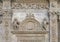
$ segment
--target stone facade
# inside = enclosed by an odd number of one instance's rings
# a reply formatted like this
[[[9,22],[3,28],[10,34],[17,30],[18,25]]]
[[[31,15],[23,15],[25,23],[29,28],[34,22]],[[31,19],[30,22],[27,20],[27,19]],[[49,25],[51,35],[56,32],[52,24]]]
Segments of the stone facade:
[[[59,6],[60,8],[59,4],[60,5],[58,1],[56,0],[37,0],[39,1],[35,0],[1,0],[0,3],[0,30],[1,28],[0,32],[1,30],[0,36],[0,40],[1,38],[0,42],[59,42],[58,37],[58,33],[60,36],[59,32],[58,28],[59,29],[60,14],[59,8],[60,10]]]

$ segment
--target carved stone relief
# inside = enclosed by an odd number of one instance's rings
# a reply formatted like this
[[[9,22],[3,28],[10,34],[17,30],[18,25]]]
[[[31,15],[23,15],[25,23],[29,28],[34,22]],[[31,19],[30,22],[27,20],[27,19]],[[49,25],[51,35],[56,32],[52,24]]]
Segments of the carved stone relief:
[[[58,41],[57,30],[58,27],[57,27],[57,12],[55,12],[55,10],[53,10],[53,9],[56,9],[57,6],[57,2],[56,1],[55,2],[53,1],[51,2],[51,0],[50,1],[49,3],[47,3],[47,1],[46,0],[39,0],[37,1],[37,0],[30,0],[30,1],[29,0],[16,0],[16,2],[13,2],[11,3],[10,0],[8,1],[8,0],[5,0],[5,1],[3,0],[3,4],[2,3],[0,3],[0,11],[2,10],[3,13],[3,15],[1,14],[1,12],[0,12],[0,25],[2,21],[1,20],[2,20],[2,16],[3,16],[3,24],[4,26],[2,26],[5,29],[5,35],[4,35],[4,39],[3,40],[6,39],[6,41],[3,42],[11,42],[11,40],[10,41],[8,39],[11,39],[9,38],[11,36],[9,33],[11,33],[10,28],[12,27],[13,28],[13,32],[15,32],[13,34],[16,35],[18,40],[17,42],[46,42],[46,41],[49,42],[50,39],[50,42],[57,42]],[[48,22],[48,21],[45,21],[45,20],[43,21],[43,25],[42,24],[40,24],[40,21],[39,21],[35,18],[35,16],[32,14],[31,15],[27,15],[25,18],[21,23],[20,21],[16,20],[13,21],[12,25],[10,26],[12,20],[11,19],[12,19],[12,15],[11,15],[12,13],[11,12],[13,9],[16,9],[19,10],[20,9],[22,10],[22,9],[26,9],[30,11],[29,9],[34,9],[33,12],[35,9],[38,9],[39,10],[39,9],[42,9],[43,10],[43,9],[49,9],[48,12],[49,10],[52,10],[52,12],[50,12],[50,21]],[[47,31],[47,28],[49,28],[50,29],[50,31]],[[51,3],[51,5],[48,6],[48,4],[50,4]],[[5,9],[9,10],[9,11],[6,11]],[[41,29],[42,33],[40,32]],[[60,16],[59,16],[59,19],[60,19]],[[22,29],[23,31],[21,32]],[[13,5],[11,6],[11,4]],[[50,27],[48,25],[50,25]],[[17,30],[16,32],[15,30]],[[25,32],[24,30],[26,30]],[[27,33],[26,31],[28,31]],[[49,8],[52,8],[52,9]],[[35,11],[38,12],[38,11]],[[10,9],[12,9],[10,10]],[[51,22],[49,23],[49,22]],[[34,31],[32,32],[32,31]],[[29,34],[29,33],[31,33]],[[48,37],[48,36],[50,36]],[[14,0],[13,0],[14,1]],[[29,3],[29,4],[28,3]],[[51,6],[51,7],[50,6]],[[58,8],[57,8],[58,9]],[[25,10],[26,11],[26,10]],[[39,32],[38,32],[39,31]],[[47,32],[46,31],[47,31]],[[25,34],[24,34],[25,33]],[[49,34],[50,33],[50,34]],[[9,35],[10,35],[10,36]],[[47,35],[47,36],[46,36]],[[50,38],[49,38],[50,37]]]
[[[13,25],[13,29],[14,27],[17,31],[17,29],[24,31],[26,30],[30,31],[28,30],[33,30],[34,31],[35,30],[40,31],[44,30],[44,29],[38,21],[34,18],[34,14],[30,14],[26,16],[26,17],[21,23],[17,21],[19,20],[15,19],[14,18]]]
[[[57,23],[57,16],[56,11],[55,13],[54,11],[50,13],[50,33],[51,33],[50,37],[52,38],[51,41],[52,42],[57,42],[58,40],[56,39],[58,38],[57,34],[58,36],[57,31],[58,33],[57,28],[58,30]]]
[[[46,4],[41,3],[40,5],[40,3],[34,4],[36,3],[29,3],[31,4],[25,3],[13,3],[12,5],[12,9],[48,9],[48,5]]]
[[[43,19],[42,27],[46,30],[48,30],[49,26],[49,21],[46,20],[48,19]]]
[[[45,35],[48,35],[48,31],[42,27],[42,26],[39,21],[35,19],[35,17],[34,14],[31,13],[31,14],[26,14],[26,16],[25,19],[22,22],[18,22],[18,20],[17,19],[14,19],[14,21],[13,21],[13,31],[11,32],[16,35],[17,38],[17,42],[45,42],[45,39],[48,39],[45,37]],[[16,31],[14,26],[17,26]],[[18,26],[18,25],[20,25]],[[17,22],[18,22],[18,23]],[[46,27],[45,28],[46,28]]]
[[[19,28],[20,23],[19,23],[17,19],[15,18],[13,22],[13,28],[14,30],[18,30]]]
[[[26,31],[24,30],[29,31],[29,30],[36,31],[34,30],[40,31],[44,31],[45,30],[39,22],[34,18],[34,14],[27,14],[26,18],[21,22],[18,22],[18,20],[16,18],[13,23],[13,29],[14,27],[17,31],[17,29],[19,30]]]

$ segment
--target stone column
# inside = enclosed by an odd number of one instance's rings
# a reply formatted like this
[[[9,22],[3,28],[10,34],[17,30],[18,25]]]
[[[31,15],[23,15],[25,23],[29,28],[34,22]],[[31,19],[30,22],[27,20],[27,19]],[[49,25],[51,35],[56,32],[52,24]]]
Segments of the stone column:
[[[60,42],[60,11],[58,14],[58,42]]]
[[[50,42],[58,42],[58,27],[57,20],[57,16],[56,12],[52,12],[54,11],[50,12],[49,16],[50,14]]]
[[[3,17],[3,23],[5,31],[5,42],[10,42],[10,34],[11,22],[11,15],[10,11],[2,11],[4,12]]]

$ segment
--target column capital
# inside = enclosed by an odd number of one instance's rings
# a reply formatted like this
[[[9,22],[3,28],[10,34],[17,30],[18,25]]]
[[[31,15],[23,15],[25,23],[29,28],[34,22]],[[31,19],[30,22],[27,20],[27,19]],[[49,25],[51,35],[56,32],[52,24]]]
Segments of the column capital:
[[[52,15],[58,15],[58,12],[56,11],[49,11],[49,14]]]

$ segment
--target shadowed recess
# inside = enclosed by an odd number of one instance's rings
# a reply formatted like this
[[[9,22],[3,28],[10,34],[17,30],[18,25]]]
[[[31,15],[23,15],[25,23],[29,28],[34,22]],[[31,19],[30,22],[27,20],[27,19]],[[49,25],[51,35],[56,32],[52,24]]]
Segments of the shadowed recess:
[[[17,0],[11,0],[11,2],[15,2]]]
[[[1,4],[2,2],[2,0],[0,0]]]

